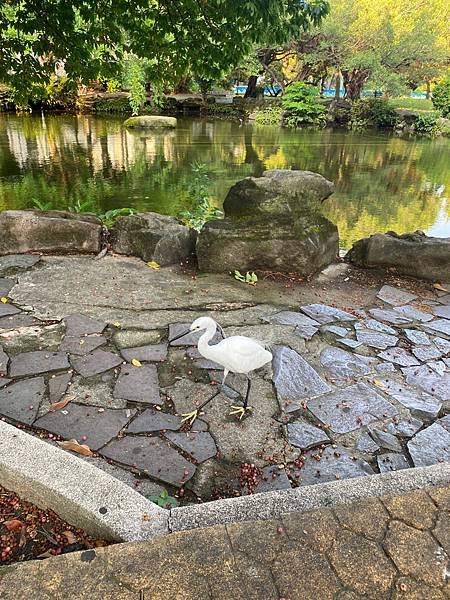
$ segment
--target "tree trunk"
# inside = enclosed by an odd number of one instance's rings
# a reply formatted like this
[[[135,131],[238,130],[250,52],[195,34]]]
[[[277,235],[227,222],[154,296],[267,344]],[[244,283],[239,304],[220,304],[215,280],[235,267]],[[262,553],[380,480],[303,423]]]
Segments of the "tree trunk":
[[[246,91],[244,97],[245,98],[256,98],[257,96],[257,76],[252,74],[249,78]]]
[[[367,80],[370,74],[370,70],[366,69],[354,69],[350,71],[342,71],[346,98],[351,101],[354,101],[360,98],[363,87]]]
[[[427,80],[426,83],[426,99],[430,99],[431,95],[431,88],[430,81]]]
[[[335,76],[335,99],[338,100],[340,99],[341,79],[341,75],[340,72],[337,72]]]

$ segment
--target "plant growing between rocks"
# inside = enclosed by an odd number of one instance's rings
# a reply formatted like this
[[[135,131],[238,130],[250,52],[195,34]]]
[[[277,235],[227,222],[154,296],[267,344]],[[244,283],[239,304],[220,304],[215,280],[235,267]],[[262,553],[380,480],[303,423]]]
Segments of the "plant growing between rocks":
[[[148,500],[158,505],[159,507],[168,509],[179,506],[179,504],[176,498],[170,496],[167,490],[163,489],[159,495],[153,495],[147,496]]]
[[[210,220],[222,218],[223,213],[212,204],[210,194],[210,180],[207,171],[207,165],[200,163],[194,163],[191,167],[193,178],[188,187],[188,201],[191,207],[189,210],[181,211],[178,216],[183,223],[196,231],[200,231],[205,223]]]

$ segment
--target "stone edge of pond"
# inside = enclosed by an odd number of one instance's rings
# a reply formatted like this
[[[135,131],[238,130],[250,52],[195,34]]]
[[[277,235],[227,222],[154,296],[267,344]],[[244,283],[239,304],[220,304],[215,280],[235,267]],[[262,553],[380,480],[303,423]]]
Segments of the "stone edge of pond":
[[[5,422],[0,421],[0,485],[15,492],[24,499],[45,508],[51,509],[66,521],[83,529],[89,534],[114,541],[136,541],[148,539],[168,533],[168,512],[148,500],[124,483],[75,456],[33,436]]]

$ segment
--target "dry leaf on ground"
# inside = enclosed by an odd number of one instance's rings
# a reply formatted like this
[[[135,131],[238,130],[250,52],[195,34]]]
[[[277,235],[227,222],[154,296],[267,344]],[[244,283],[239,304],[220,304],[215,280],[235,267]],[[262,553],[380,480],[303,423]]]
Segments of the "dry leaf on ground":
[[[17,533],[22,531],[22,528],[23,524],[20,520],[16,519],[13,519],[3,522],[3,525],[10,531]]]
[[[74,399],[74,396],[66,396],[66,397],[62,399],[62,400],[49,405],[49,411],[55,411],[63,409],[70,401]]]
[[[77,440],[71,439],[72,440],[57,442],[60,447],[66,450],[70,450],[79,454],[86,456],[93,456],[93,453],[87,445],[83,444],[79,444]]]

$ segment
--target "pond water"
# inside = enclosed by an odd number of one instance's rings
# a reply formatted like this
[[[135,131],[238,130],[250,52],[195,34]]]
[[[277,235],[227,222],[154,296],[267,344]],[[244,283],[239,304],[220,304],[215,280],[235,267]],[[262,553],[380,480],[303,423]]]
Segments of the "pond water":
[[[336,191],[324,204],[324,213],[338,225],[342,248],[349,248],[353,241],[373,233],[393,230],[399,233],[421,229],[430,235],[450,237],[450,200],[449,139],[405,139],[378,132],[353,133],[344,131],[293,131],[207,119],[180,119],[177,130],[161,132],[129,131],[122,127],[123,118],[76,115],[22,116],[3,114],[0,118],[0,210],[30,208],[36,200],[57,209],[78,206],[88,201],[90,210],[101,212],[111,208],[127,207],[175,215],[189,203],[187,190],[193,179],[192,164],[206,163],[211,180],[211,193],[219,207],[232,183],[246,176],[259,175],[266,169],[281,168],[303,169],[319,172],[336,184]]]

